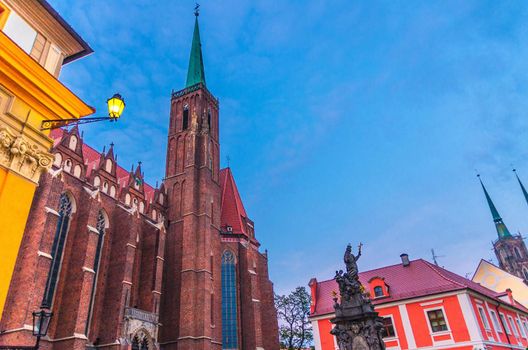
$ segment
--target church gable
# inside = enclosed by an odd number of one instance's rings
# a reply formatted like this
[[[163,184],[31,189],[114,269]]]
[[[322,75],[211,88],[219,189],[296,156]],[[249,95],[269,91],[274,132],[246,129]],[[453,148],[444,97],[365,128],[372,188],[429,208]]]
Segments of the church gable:
[[[253,226],[252,221],[248,218],[230,168],[225,168],[220,171],[220,181],[222,193],[221,206],[221,226],[225,232],[248,235],[248,226]]]

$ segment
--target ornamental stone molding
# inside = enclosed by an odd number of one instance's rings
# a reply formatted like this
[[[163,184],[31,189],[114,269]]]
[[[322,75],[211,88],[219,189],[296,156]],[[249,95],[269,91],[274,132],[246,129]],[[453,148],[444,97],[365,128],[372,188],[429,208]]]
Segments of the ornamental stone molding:
[[[29,139],[23,134],[17,134],[5,125],[0,125],[0,166],[4,167],[37,184],[41,173],[50,169],[53,161],[53,155],[41,145]]]
[[[125,310],[125,315],[124,319],[125,323],[123,338],[120,339],[122,344],[131,344],[135,336],[140,340],[146,339],[147,341],[149,350],[154,350],[159,348],[157,341],[158,329],[158,320],[159,316],[157,314],[134,308],[128,306]]]

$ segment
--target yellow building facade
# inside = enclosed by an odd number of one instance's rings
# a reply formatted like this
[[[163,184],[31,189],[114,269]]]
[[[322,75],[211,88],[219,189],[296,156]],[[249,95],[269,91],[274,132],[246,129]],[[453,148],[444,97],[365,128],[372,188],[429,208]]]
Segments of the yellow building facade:
[[[472,280],[490,289],[499,293],[504,293],[507,289],[511,289],[514,298],[526,307],[528,307],[528,287],[522,279],[503,270],[491,263],[485,260],[481,260],[473,276]]]
[[[53,161],[50,149],[53,144],[52,140],[47,136],[49,132],[41,130],[41,123],[46,120],[79,118],[94,113],[93,109],[85,103],[58,80],[61,68],[65,64],[91,53],[91,49],[58,14],[45,0],[0,0],[0,315],[2,314],[6,296],[34,194],[41,173],[49,169]]]

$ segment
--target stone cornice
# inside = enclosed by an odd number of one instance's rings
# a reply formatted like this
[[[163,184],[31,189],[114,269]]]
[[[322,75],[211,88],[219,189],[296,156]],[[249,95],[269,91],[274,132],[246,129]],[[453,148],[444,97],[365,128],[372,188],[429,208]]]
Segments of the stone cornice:
[[[23,134],[17,134],[7,126],[0,120],[0,166],[12,171],[36,184],[37,184],[41,173],[51,168],[53,157],[43,146],[29,139]]]

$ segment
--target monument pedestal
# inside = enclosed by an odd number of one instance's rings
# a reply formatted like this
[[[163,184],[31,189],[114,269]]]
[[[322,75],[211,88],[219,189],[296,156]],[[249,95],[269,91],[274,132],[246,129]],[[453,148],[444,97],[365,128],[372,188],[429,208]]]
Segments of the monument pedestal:
[[[358,256],[351,255],[351,246],[348,244],[344,259],[347,268],[347,272],[337,271],[335,279],[339,286],[340,301],[336,292],[334,299],[335,318],[330,320],[335,326],[331,332],[336,338],[340,350],[385,350],[385,346],[382,339],[383,319],[375,312],[368,295],[364,293],[364,289],[359,281],[356,261],[358,260],[361,254],[361,246],[360,244]]]

